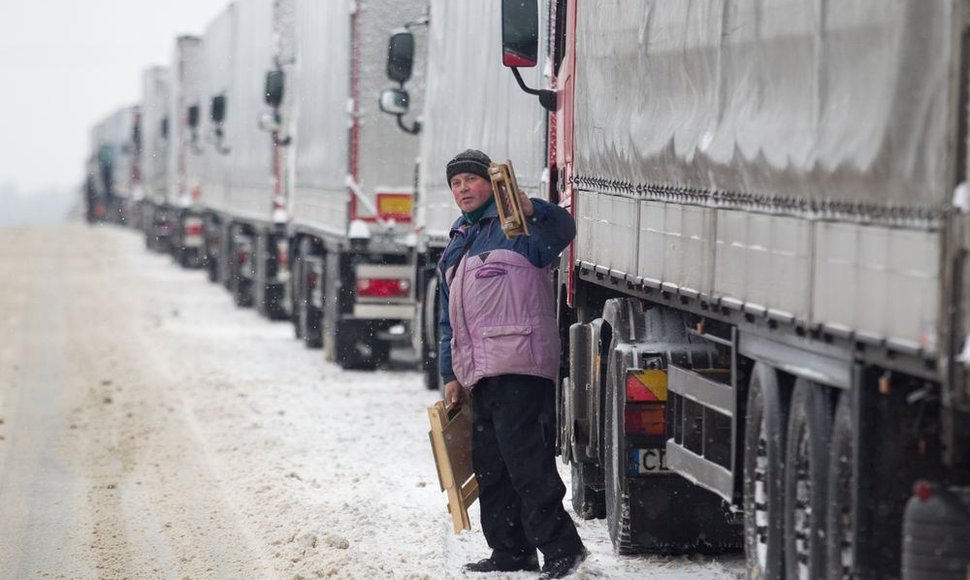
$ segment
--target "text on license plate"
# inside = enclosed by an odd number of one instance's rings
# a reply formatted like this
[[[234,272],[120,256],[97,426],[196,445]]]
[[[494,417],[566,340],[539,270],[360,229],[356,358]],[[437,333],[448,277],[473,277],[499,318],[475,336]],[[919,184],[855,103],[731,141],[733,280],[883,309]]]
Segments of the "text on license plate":
[[[629,460],[628,471],[630,475],[647,474],[654,474],[667,471],[665,449],[646,449],[634,448],[629,450]]]

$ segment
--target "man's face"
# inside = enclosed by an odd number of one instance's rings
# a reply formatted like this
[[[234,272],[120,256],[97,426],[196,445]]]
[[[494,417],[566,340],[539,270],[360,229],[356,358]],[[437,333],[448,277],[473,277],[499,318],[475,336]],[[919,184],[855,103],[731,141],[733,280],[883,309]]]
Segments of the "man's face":
[[[450,185],[455,201],[461,211],[466,213],[473,211],[478,208],[492,195],[491,182],[488,180],[476,174],[470,173],[460,173],[455,175],[451,178]]]

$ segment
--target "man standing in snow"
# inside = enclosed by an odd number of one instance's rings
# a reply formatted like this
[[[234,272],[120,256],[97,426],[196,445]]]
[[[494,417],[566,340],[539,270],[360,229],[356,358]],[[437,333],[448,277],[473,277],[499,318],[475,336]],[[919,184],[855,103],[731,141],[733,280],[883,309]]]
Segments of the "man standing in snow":
[[[541,578],[561,578],[571,573],[588,554],[562,502],[566,490],[554,463],[555,421],[555,382],[559,365],[560,347],[551,265],[576,234],[573,218],[559,206],[520,194],[520,202],[532,235],[507,239],[501,228],[488,174],[490,158],[479,150],[466,150],[447,163],[446,176],[462,216],[452,226],[449,243],[438,265],[441,307],[439,361],[446,402],[459,404],[470,395],[474,412],[472,461],[478,482],[483,532],[492,551],[491,557],[464,566],[468,572],[539,570],[536,548],[544,554]]]

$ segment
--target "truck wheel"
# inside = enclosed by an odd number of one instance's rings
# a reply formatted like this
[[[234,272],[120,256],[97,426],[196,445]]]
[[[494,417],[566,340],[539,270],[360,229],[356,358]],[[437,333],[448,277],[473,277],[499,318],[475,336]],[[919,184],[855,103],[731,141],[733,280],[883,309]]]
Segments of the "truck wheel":
[[[324,351],[325,359],[336,363],[344,370],[372,370],[386,363],[390,357],[390,342],[377,337],[379,330],[370,320],[344,320],[336,322],[328,332]]]
[[[831,401],[825,387],[800,378],[796,381],[790,409],[786,446],[785,493],[785,549],[786,579],[812,579],[821,577],[825,571],[826,542],[827,474],[829,459],[829,441],[831,426]]]
[[[253,303],[252,281],[243,276],[244,264],[240,262],[240,245],[237,244],[237,238],[241,230],[230,229],[230,250],[229,254],[230,272],[230,291],[236,306],[241,307],[251,307]],[[251,244],[248,251],[252,252],[254,249]],[[250,255],[249,260],[254,259]]]
[[[626,469],[627,464],[624,417],[625,392],[616,385],[617,359],[615,344],[610,347],[606,393],[605,438],[605,509],[608,528],[615,552],[621,555],[635,554],[641,551],[634,542],[631,523],[631,511],[628,480]]]
[[[832,426],[831,447],[828,468],[828,495],[829,501],[826,514],[828,546],[827,553],[828,579],[839,580],[852,577],[854,562],[855,547],[852,543],[854,527],[852,519],[852,491],[855,477],[853,461],[853,434],[852,407],[848,394],[844,392],[840,397]]]
[[[303,239],[299,246],[299,261],[300,265],[299,280],[300,294],[294,307],[298,313],[298,324],[300,328],[300,333],[307,348],[321,348],[323,339],[322,332],[322,311],[314,306],[312,299],[312,290],[310,282],[310,277],[314,276],[308,259],[313,251],[311,240]],[[314,283],[321,285],[325,285],[322,277]]]
[[[783,576],[783,544],[784,522],[783,473],[785,442],[786,409],[782,402],[776,372],[768,366],[758,362],[754,367],[747,395],[747,413],[745,422],[743,498],[744,508],[744,534],[748,579],[780,580]]]
[[[583,464],[571,463],[571,472],[572,505],[577,517],[586,520],[606,517],[606,501],[604,489],[596,489],[591,485],[596,475],[596,467],[592,464]]]
[[[291,265],[292,271],[290,290],[291,305],[292,305],[290,320],[294,330],[294,335],[297,340],[303,340],[304,337],[300,321],[302,316],[301,311],[306,307],[302,302],[304,279],[302,255],[297,251],[293,253]]]

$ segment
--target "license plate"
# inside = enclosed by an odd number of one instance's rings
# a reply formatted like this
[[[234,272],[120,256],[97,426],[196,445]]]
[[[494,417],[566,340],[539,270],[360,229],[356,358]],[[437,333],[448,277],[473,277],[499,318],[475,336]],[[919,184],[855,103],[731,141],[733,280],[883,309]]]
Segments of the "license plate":
[[[635,448],[630,450],[629,458],[630,462],[628,468],[630,475],[657,474],[667,471],[665,448],[655,449],[643,449]]]

